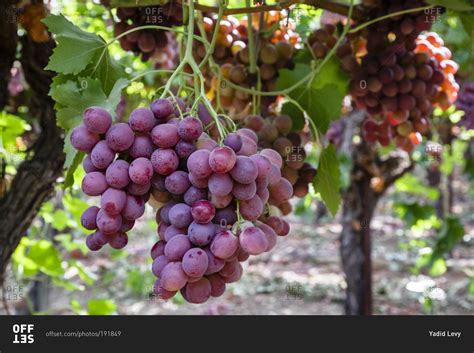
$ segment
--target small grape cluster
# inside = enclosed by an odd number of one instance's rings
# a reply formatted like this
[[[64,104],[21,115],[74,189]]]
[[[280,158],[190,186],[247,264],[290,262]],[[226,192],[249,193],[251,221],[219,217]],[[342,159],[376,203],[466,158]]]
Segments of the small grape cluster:
[[[306,154],[301,137],[298,133],[292,131],[293,125],[292,119],[286,115],[270,115],[265,118],[258,115],[250,115],[245,118],[244,122],[246,127],[258,133],[260,147],[274,150],[278,152],[281,160],[281,175],[289,181],[293,186],[294,192],[294,196],[302,198],[309,193],[309,186],[316,174],[316,170],[309,163],[305,162]],[[283,204],[277,205],[285,215],[291,213],[291,206],[288,202]]]
[[[256,57],[262,91],[272,91],[276,89],[276,82],[279,70],[283,68],[292,68],[295,49],[299,48],[300,37],[294,30],[294,25],[292,21],[282,19],[281,14],[272,11],[265,14],[264,28],[274,28],[271,36],[267,38],[259,34],[256,41]],[[214,60],[220,65],[220,73],[223,78],[245,88],[257,87],[258,76],[249,72],[250,57],[248,44],[247,19],[245,18],[240,21],[234,17],[226,16],[219,24],[217,41],[213,56]],[[232,107],[237,111],[243,111],[250,101],[248,93],[237,90],[223,83],[218,88],[218,79],[211,72],[207,72],[208,88],[216,97],[218,93],[222,107],[228,109]],[[212,38],[216,24],[216,17],[204,17],[204,26],[208,39]],[[193,52],[195,59],[199,62],[206,56],[206,50],[202,43],[196,43]],[[262,105],[266,106],[274,101],[277,97],[263,97]],[[260,33],[257,29],[257,24],[253,23],[255,33]]]
[[[326,24],[312,33],[308,38],[308,42],[311,47],[313,54],[316,59],[322,59],[327,56],[328,52],[337,44],[337,38],[336,34],[337,30],[337,26],[333,24]],[[354,51],[351,44],[350,40],[347,36],[336,49],[336,55],[340,61],[341,68],[347,72],[351,72],[357,67],[357,63]]]
[[[223,295],[225,284],[239,281],[243,271],[240,263],[250,256],[269,251],[276,245],[277,237],[289,234],[289,224],[280,217],[270,216],[266,204],[280,205],[287,202],[293,194],[292,184],[281,175],[282,158],[275,150],[267,149],[258,152],[258,137],[252,130],[244,128],[226,134],[221,146],[203,131],[203,124],[208,125],[207,110],[199,109],[198,119],[190,115],[190,108],[179,98],[174,106],[169,99],[157,99],[147,108],[139,108],[132,111],[128,123],[113,123],[110,114],[100,107],[90,107],[84,113],[83,124],[72,130],[71,143],[76,149],[88,154],[83,163],[86,174],[82,182],[82,190],[89,196],[101,196],[100,207],[92,206],[83,213],[81,221],[84,228],[95,231],[85,239],[90,250],[97,251],[107,244],[116,249],[122,249],[128,242],[127,232],[134,226],[135,220],[144,214],[146,202],[153,200],[161,205],[156,214],[159,240],[151,249],[152,273],[158,277],[153,292],[162,299],[170,299],[180,290],[184,298],[190,303],[204,303],[208,298]]]
[[[474,129],[474,82],[467,82],[464,83],[461,91],[459,92],[459,96],[457,100],[456,105],[457,109],[464,111],[465,114],[459,123],[464,126],[468,129]]]
[[[366,35],[367,54],[362,59],[360,65],[353,71],[350,86],[350,91],[357,107],[366,110],[370,116],[362,125],[365,141],[370,142],[378,142],[385,147],[394,139],[397,146],[409,152],[422,141],[422,135],[428,133],[430,125],[428,119],[435,105],[446,106],[446,102],[454,97],[456,88],[454,80],[442,66],[449,65],[451,70],[451,54],[447,48],[443,48],[441,38],[433,33],[419,35],[422,31],[430,28],[432,21],[426,13],[420,11],[392,17],[369,26]],[[419,1],[411,1],[391,0],[389,6],[374,8],[372,16],[377,17],[393,12],[425,5]]]
[[[126,51],[130,51],[141,56],[142,61],[146,61],[151,58],[162,67],[169,68],[174,67],[177,57],[177,44],[175,34],[172,32],[159,29],[145,29],[132,32],[119,39],[121,47]],[[171,1],[161,6],[129,7],[121,7],[117,9],[117,16],[119,20],[115,25],[114,30],[115,37],[125,32],[138,27],[148,25],[157,25],[170,27],[182,25],[183,18],[182,11],[182,6],[175,2]]]

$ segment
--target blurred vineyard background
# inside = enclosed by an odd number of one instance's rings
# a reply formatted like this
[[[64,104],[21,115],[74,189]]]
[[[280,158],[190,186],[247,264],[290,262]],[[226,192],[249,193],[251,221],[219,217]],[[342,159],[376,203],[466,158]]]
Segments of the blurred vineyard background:
[[[0,314],[161,314],[314,314],[344,314],[345,282],[340,263],[339,236],[342,228],[339,214],[333,218],[314,192],[293,202],[294,212],[290,217],[291,225],[290,235],[278,243],[273,252],[248,261],[242,281],[231,285],[223,296],[198,306],[186,303],[180,295],[167,302],[158,301],[151,295],[154,280],[148,251],[156,240],[156,228],[153,209],[148,205],[145,216],[138,221],[126,250],[105,249],[99,253],[90,253],[84,243],[86,234],[80,224],[80,215],[92,202],[79,190],[84,171],[80,167],[76,172],[76,184],[66,192],[58,185],[54,196],[45,204],[15,251],[4,282]],[[439,118],[448,119],[457,137],[443,146],[440,161],[425,152],[425,146],[420,145],[413,155],[416,165],[412,172],[399,179],[379,203],[372,223],[374,314],[474,314],[474,149],[473,131],[457,126],[463,115],[453,107],[446,112],[434,111]],[[35,127],[26,106],[30,91],[23,77],[20,63],[15,62],[9,88],[15,106],[9,111],[0,113],[0,152],[3,170],[2,190],[16,173],[16,169],[28,153],[28,139]],[[61,12],[81,29],[99,34],[107,40],[112,38],[110,14],[103,6],[89,1],[50,1],[51,13]],[[472,74],[474,45],[472,37],[457,16],[448,14],[435,24],[433,30],[441,34],[465,74]],[[157,81],[134,82],[127,88],[120,106],[122,119],[161,83]],[[117,43],[110,47],[112,55],[130,71],[144,71],[152,66],[123,51]],[[322,10],[312,11],[312,20],[296,21],[303,28],[317,27]],[[348,185],[348,162],[341,159],[343,185]],[[435,169],[439,171],[440,183],[429,183]],[[307,149],[310,158],[319,158],[308,144]]]

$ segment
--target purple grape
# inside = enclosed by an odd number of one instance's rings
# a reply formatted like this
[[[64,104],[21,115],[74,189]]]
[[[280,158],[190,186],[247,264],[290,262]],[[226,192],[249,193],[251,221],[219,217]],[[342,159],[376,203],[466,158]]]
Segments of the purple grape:
[[[234,152],[238,152],[242,147],[242,139],[238,134],[234,133],[229,133],[225,139],[224,140],[224,145],[230,147]]]
[[[258,154],[256,155],[252,155],[250,158],[256,163],[258,170],[257,180],[258,179],[262,179],[267,177],[267,176],[270,172],[271,168],[271,164],[270,160],[266,156]]]
[[[251,199],[249,200],[242,200],[240,203],[240,212],[243,218],[250,221],[254,221],[258,219],[262,214],[264,209],[264,206],[260,198],[256,195]]]
[[[251,182],[253,183],[247,184],[234,183],[232,191],[232,193],[236,199],[241,200],[249,200],[255,196],[257,190],[255,182]]]
[[[191,249],[191,244],[189,240],[186,235],[178,234],[173,237],[166,243],[164,251],[167,258],[171,261],[181,261],[186,252]]]
[[[162,222],[160,222],[158,227],[157,230],[158,235],[161,241],[162,240],[164,242],[166,241],[165,234],[167,233],[165,233],[167,229],[170,225],[166,223]]]
[[[271,227],[266,224],[259,222],[258,221],[257,227],[261,230],[262,230],[264,234],[268,244],[266,249],[265,251],[267,252],[273,249],[275,246],[277,242],[277,236],[275,232]]]
[[[93,230],[97,229],[97,225],[96,221],[97,213],[99,212],[99,208],[95,206],[91,206],[84,211],[81,216],[81,224],[84,228],[89,230]]]
[[[117,249],[121,249],[125,247],[127,245],[128,241],[128,237],[126,234],[126,233],[121,232],[116,234],[109,240],[109,244],[112,248]]]
[[[175,291],[179,290],[185,286],[187,281],[187,276],[183,270],[180,262],[171,262],[165,266],[161,272],[161,284],[163,288],[169,291]]]
[[[125,232],[125,233],[129,231],[133,228],[135,224],[135,220],[130,220],[122,219],[122,226],[121,224],[120,232]]]
[[[188,171],[198,178],[206,178],[213,172],[209,164],[209,158],[210,152],[206,150],[197,150],[188,157],[187,163]]]
[[[151,132],[151,138],[154,144],[161,148],[170,148],[175,146],[179,140],[178,129],[175,125],[167,123],[165,124],[155,126]]]
[[[163,255],[158,255],[154,260],[152,264],[152,272],[154,276],[159,277],[164,267],[170,263],[170,261],[167,256]]]
[[[122,212],[123,208],[125,207],[126,199],[126,194],[124,191],[112,188],[108,188],[101,196],[101,208],[111,215],[116,215]]]
[[[151,183],[149,182],[146,184],[140,185],[132,182],[128,184],[127,188],[127,192],[132,195],[139,196],[145,196],[149,191],[151,187]]]
[[[211,286],[211,296],[214,297],[219,297],[224,293],[226,288],[226,284],[223,278],[223,277],[218,274],[213,274],[207,277]]]
[[[268,201],[270,197],[270,194],[267,188],[260,188],[262,189],[257,189],[257,193],[256,194],[261,200],[263,204],[266,204]]]
[[[255,142],[250,138],[246,136],[241,136],[242,142],[242,147],[237,153],[237,155],[243,156],[247,156],[249,157],[256,154],[258,150],[258,147],[256,142]]]
[[[159,256],[164,255],[164,250],[166,243],[160,240],[155,243],[151,249],[150,254],[150,255],[153,260],[157,258]]]
[[[252,182],[257,178],[258,174],[258,170],[257,165],[251,158],[244,156],[238,156],[234,167],[230,172],[230,174],[234,180],[240,183],[244,184],[248,184]]]
[[[188,283],[185,290],[186,292],[186,300],[191,303],[196,304],[200,304],[206,302],[209,298],[211,294],[211,286],[209,280],[206,278],[201,278],[198,282]]]
[[[92,251],[96,251],[100,250],[102,246],[99,245],[95,240],[93,234],[90,234],[86,239],[86,246]]]
[[[163,288],[161,284],[161,280],[159,279],[158,278],[154,285],[153,290],[154,294],[160,299],[165,300],[167,300],[175,296],[177,292],[178,291],[169,291]]]
[[[238,271],[238,266],[239,264],[237,260],[235,258],[234,260],[228,261],[227,261],[225,265],[219,273],[221,276],[226,277],[232,276],[234,274]]]
[[[182,266],[184,271],[188,276],[196,278],[202,277],[206,271],[208,267],[208,257],[204,250],[199,248],[193,248],[188,250],[184,255],[182,261]]]
[[[182,234],[186,234],[186,228],[178,228],[174,226],[171,225],[167,227],[164,234],[165,241],[168,242],[174,237],[177,235]]]
[[[268,244],[267,240],[263,231],[256,227],[252,226],[247,228],[240,234],[239,238],[240,244],[243,250],[252,255],[258,255],[266,251]]]
[[[207,200],[199,200],[192,204],[192,207],[191,212],[192,216],[195,221],[196,222],[200,224],[205,224],[211,222],[211,221],[214,217],[216,212],[214,206]]]
[[[93,106],[86,109],[83,114],[83,118],[84,124],[91,133],[98,134],[105,134],[111,126],[112,122],[112,118],[110,114],[104,109],[100,107]]]
[[[83,163],[83,168],[86,174],[89,173],[100,170],[96,168],[92,163],[90,155],[88,155],[84,158]]]
[[[129,184],[130,180],[129,175],[129,163],[123,160],[117,160],[108,166],[106,173],[106,180],[108,184],[112,187],[117,189],[121,189],[125,187]]]
[[[213,173],[209,178],[208,184],[209,192],[214,195],[222,197],[227,195],[231,193],[233,188],[233,181],[229,174],[223,174]]]
[[[154,151],[154,147],[150,137],[147,135],[140,135],[135,137],[134,141],[129,150],[130,156],[135,159],[142,157],[149,159]]]
[[[99,141],[100,139],[99,135],[93,133],[88,130],[84,125],[80,125],[73,129],[70,139],[72,146],[76,149],[83,152],[90,153],[94,147]]]
[[[282,168],[283,162],[281,155],[276,151],[272,149],[264,149],[259,153],[262,155],[268,158],[271,163],[275,165],[279,168]]]
[[[153,167],[151,161],[145,158],[141,157],[134,160],[130,165],[129,172],[129,176],[131,181],[139,185],[144,185],[150,183],[151,179],[153,175]]]
[[[202,124],[206,126],[212,123],[213,121],[213,119],[211,115],[207,109],[203,104],[199,104],[198,107],[198,118],[201,120]]]
[[[235,267],[235,271],[228,276],[224,277],[223,278],[226,284],[227,283],[234,283],[239,281],[243,273],[243,269],[241,264],[238,261]]]
[[[165,186],[168,191],[173,194],[183,194],[190,188],[191,184],[188,178],[188,173],[181,170],[177,170],[165,178]]]
[[[225,228],[232,225],[236,222],[237,222],[237,217],[236,208],[233,204],[224,208],[218,209],[216,211],[215,218],[214,216],[213,222],[220,225],[221,227]]]
[[[104,233],[100,231],[96,231],[93,235],[94,242],[100,246],[102,247],[102,246],[106,245],[110,241],[113,236],[104,234]]]
[[[247,128],[243,128],[236,131],[237,134],[242,137],[244,136],[251,139],[253,142],[258,143],[258,138],[255,132]]]
[[[227,173],[233,168],[236,162],[236,157],[235,153],[231,148],[226,146],[221,146],[223,147],[218,147],[211,151],[209,157],[209,164],[213,172],[222,174]]]
[[[211,252],[217,257],[225,260],[231,257],[235,252],[238,248],[239,242],[238,238],[232,234],[229,230],[222,230],[216,234],[210,246]]]
[[[91,196],[98,196],[102,194],[108,187],[105,175],[101,172],[92,172],[87,174],[86,174],[82,181],[82,190],[86,195]]]
[[[193,117],[186,117],[179,122],[178,129],[178,133],[182,140],[189,142],[196,141],[200,136],[203,130],[202,124],[200,120]]]
[[[185,203],[191,206],[196,202],[202,200],[207,200],[208,193],[207,189],[202,189],[194,187],[196,186],[192,186],[183,194],[183,199]]]
[[[145,210],[145,204],[143,198],[139,196],[129,195],[126,196],[126,201],[124,209],[122,211],[122,216],[124,220],[133,221],[139,218],[144,214]]]
[[[209,248],[205,248],[204,251],[206,252],[208,259],[208,266],[205,275],[208,275],[216,273],[220,271],[224,266],[225,265],[225,261],[221,259],[214,256],[214,255]]]
[[[182,203],[178,203],[172,207],[169,211],[169,215],[168,215],[170,223],[177,228],[181,228],[188,227],[193,220],[191,213],[191,207],[187,205]]]
[[[173,113],[174,109],[172,104],[169,100],[165,99],[155,99],[151,104],[151,110],[153,113],[155,118],[159,120],[163,120]]]
[[[275,200],[277,204],[279,204],[290,199],[293,194],[293,188],[291,184],[288,180],[284,178],[280,178],[279,182],[269,186],[269,189],[271,197]]]
[[[154,174],[152,178],[151,183],[153,188],[159,191],[164,192],[166,191],[165,182],[166,177],[158,174]]]
[[[192,222],[188,229],[188,237],[192,243],[198,246],[204,246],[210,243],[215,234],[216,228],[212,223],[204,224],[200,224],[196,222]]]
[[[98,211],[97,218],[97,220],[96,218],[98,229],[101,231],[105,234],[112,234],[116,233],[120,230],[122,223],[122,218],[120,214],[112,215],[109,214],[102,209]]]
[[[171,200],[161,207],[158,211],[162,222],[164,222],[170,224],[169,216],[169,212],[171,208],[177,204],[179,203],[175,202],[177,201]]]
[[[196,144],[197,149],[200,150],[208,150],[209,152],[216,148],[218,146],[217,142],[210,138],[206,135],[203,134],[197,141]]]
[[[179,160],[174,150],[170,149],[159,149],[154,151],[151,157],[151,162],[156,173],[163,175],[168,175],[177,170],[179,164]]]
[[[119,152],[124,151],[130,148],[134,141],[134,135],[133,131],[128,124],[124,123],[119,123],[114,125],[107,131],[106,138],[107,145],[114,151]]]
[[[113,161],[115,157],[115,152],[108,147],[106,141],[102,140],[97,143],[92,150],[91,155],[91,160],[94,166],[99,169],[106,169]]]
[[[232,202],[233,198],[232,194],[230,194],[223,196],[218,196],[214,194],[211,194],[211,202],[216,209],[224,208],[226,207]]]
[[[188,177],[192,185],[198,188],[202,188],[203,189],[208,187],[208,177],[202,178],[197,178],[194,174],[190,173],[189,172]]]
[[[176,144],[175,148],[176,154],[177,154],[179,158],[187,159],[192,153],[196,151],[196,147],[194,143],[188,142],[181,140]]]
[[[275,185],[280,182],[281,178],[281,172],[280,168],[273,164],[272,165],[269,175],[268,182],[269,185]]]

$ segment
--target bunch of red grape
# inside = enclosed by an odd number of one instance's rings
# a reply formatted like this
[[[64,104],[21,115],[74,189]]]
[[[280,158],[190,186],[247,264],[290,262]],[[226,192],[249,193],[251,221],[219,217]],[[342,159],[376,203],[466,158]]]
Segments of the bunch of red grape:
[[[158,278],[153,292],[162,299],[170,299],[180,290],[187,302],[201,303],[224,292],[225,284],[238,281],[243,273],[241,263],[250,256],[269,251],[276,245],[277,236],[288,235],[289,224],[280,217],[269,215],[266,203],[279,205],[287,202],[293,194],[292,184],[280,174],[282,159],[276,151],[267,148],[258,153],[258,137],[253,131],[244,128],[227,134],[221,146],[203,131],[203,123],[207,126],[211,117],[204,115],[208,111],[200,109],[199,119],[192,117],[186,104],[179,99],[174,106],[169,99],[157,99],[149,107],[132,110],[128,123],[113,123],[107,110],[97,107],[88,108],[84,113],[83,124],[75,128],[71,135],[71,143],[78,150],[88,154],[83,163],[86,174],[82,182],[82,190],[89,196],[101,196],[100,207],[92,206],[83,213],[81,220],[84,228],[95,231],[85,239],[89,249],[95,251],[107,244],[116,249],[124,248],[128,241],[127,232],[133,227],[135,220],[143,215],[148,198],[165,204],[157,211],[158,233],[160,239],[151,250],[153,260],[152,271]]]
[[[322,59],[327,56],[328,52],[336,45],[337,39],[336,33],[337,27],[332,24],[326,24],[321,28],[316,30],[308,37],[308,41],[311,47],[313,54],[316,59]],[[355,56],[350,40],[345,37],[341,44],[336,49],[336,55],[340,61],[341,66],[345,71],[350,72],[354,70],[357,66],[357,62]]]
[[[397,146],[409,152],[422,141],[422,135],[429,131],[429,117],[436,103],[445,108],[445,101],[455,97],[454,92],[457,88],[453,79],[445,69],[440,63],[450,58],[450,51],[446,48],[442,48],[443,43],[436,34],[430,33],[420,36],[421,31],[429,29],[432,21],[431,16],[424,12],[414,12],[393,17],[377,22],[368,27],[366,35],[367,54],[363,57],[359,66],[354,70],[350,86],[350,91],[358,108],[367,110],[369,117],[363,124],[364,139],[368,142],[377,142],[386,147],[394,138]],[[423,6],[423,2],[391,0],[390,6],[373,8],[373,18],[408,8]],[[451,66],[449,60],[449,71]]]
[[[256,51],[255,55],[257,62],[262,91],[272,91],[276,89],[276,82],[279,69],[292,67],[295,49],[299,48],[300,37],[294,30],[294,24],[289,20],[283,20],[282,15],[273,11],[265,14],[263,25],[265,29],[273,28],[272,35],[268,37],[263,36],[264,30],[258,31],[258,23],[253,22],[254,32],[258,34],[255,39]],[[221,66],[220,70],[223,78],[245,88],[257,87],[258,76],[249,72],[250,55],[248,46],[247,19],[245,18],[239,22],[235,17],[227,16],[219,23],[217,42],[213,55],[214,60]],[[243,111],[248,105],[250,101],[249,96],[246,92],[235,90],[223,82],[219,88],[217,78],[212,72],[207,72],[208,86],[215,96],[219,93],[221,105],[227,109],[232,107],[237,111]],[[215,18],[206,17],[203,22],[208,39],[211,39],[216,25]],[[196,43],[193,52],[195,59],[199,62],[206,56],[206,50],[202,43]],[[276,97],[262,97],[264,107],[274,101]]]
[[[457,109],[464,111],[465,114],[459,123],[464,126],[468,129],[474,129],[474,82],[468,82],[464,84],[460,92],[456,104]]]
[[[163,67],[169,68],[174,67],[177,56],[177,45],[175,35],[173,32],[157,29],[145,29],[132,32],[119,39],[121,47],[127,51],[131,51],[137,55],[141,54],[141,58],[144,62],[151,58]],[[115,24],[114,33],[117,36],[125,32],[141,26],[152,25],[157,25],[170,27],[182,25],[183,17],[181,5],[172,1],[160,6],[130,7],[122,7],[117,9],[117,16],[120,20]]]
[[[292,132],[293,123],[291,118],[286,115],[271,115],[264,118],[257,115],[250,115],[245,118],[244,122],[246,127],[258,133],[260,147],[277,151],[281,161],[281,175],[289,181],[293,186],[295,197],[304,197],[309,191],[309,186],[316,174],[316,170],[308,163],[305,162],[306,154],[300,135],[296,132]],[[285,215],[291,212],[291,206],[288,202],[283,204],[277,205]]]

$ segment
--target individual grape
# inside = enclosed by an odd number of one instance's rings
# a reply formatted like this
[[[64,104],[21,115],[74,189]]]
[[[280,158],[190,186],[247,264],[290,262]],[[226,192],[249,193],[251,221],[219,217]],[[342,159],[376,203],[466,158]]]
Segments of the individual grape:
[[[133,131],[128,124],[124,123],[119,123],[114,125],[107,131],[106,136],[106,140],[108,147],[112,150],[116,152],[121,152],[126,150],[130,148],[134,141],[134,135]]]
[[[208,177],[202,178],[197,178],[194,174],[190,173],[189,172],[188,178],[192,185],[198,188],[207,188],[208,184]]]
[[[299,177],[299,171],[286,166],[281,169],[281,175],[283,176],[281,177],[286,179],[293,185],[296,183]]]
[[[223,196],[218,196],[214,194],[211,194],[211,202],[216,209],[224,208],[226,207],[232,202],[233,198],[232,194],[230,194]]]
[[[118,233],[120,229],[122,224],[122,218],[120,214],[112,215],[108,214],[105,210],[102,209],[98,212],[96,221],[98,229],[105,234],[113,234]]]
[[[236,209],[234,205],[231,205],[224,208],[218,209],[216,211],[215,217],[213,218],[213,222],[220,225],[221,227],[225,228],[232,225],[236,222],[237,222],[237,216]]]
[[[277,151],[280,155],[284,157],[291,153],[293,151],[294,147],[292,143],[288,138],[284,137],[278,137],[273,143],[273,149]]]
[[[138,108],[132,111],[129,118],[129,124],[132,129],[136,132],[150,132],[155,125],[156,120],[153,113],[150,109],[142,107],[143,108]]]
[[[269,174],[268,181],[269,185],[274,185],[280,182],[281,176],[281,170],[275,165],[273,163]]]
[[[169,215],[168,215],[170,223],[174,226],[178,228],[183,228],[188,226],[193,220],[191,213],[191,207],[187,205],[182,203],[178,203],[172,207],[169,211]]]
[[[210,222],[214,217],[216,213],[216,211],[213,205],[209,201],[205,200],[200,200],[198,201],[197,201],[192,204],[191,213],[193,218],[196,223],[202,224],[206,224]]]
[[[225,264],[225,265],[219,273],[224,279],[225,281],[225,277],[228,277],[234,275],[238,270],[238,266],[239,264],[237,260],[235,258],[234,260],[228,261]]]
[[[163,268],[171,262],[166,255],[158,255],[154,260],[152,264],[152,272],[156,277],[160,277],[161,271],[162,273]]]
[[[216,148],[218,146],[217,142],[203,134],[197,141],[196,144],[196,148],[199,150],[208,150],[209,152]]]
[[[201,278],[198,282],[188,283],[185,289],[186,295],[186,300],[191,303],[195,304],[199,304],[203,303],[207,301],[211,295],[211,284],[207,278]]]
[[[250,139],[254,142],[257,143],[258,141],[258,137],[255,132],[247,128],[243,128],[236,131],[237,134],[242,137],[246,137]]]
[[[212,174],[212,170],[209,164],[209,158],[210,152],[206,150],[198,150],[193,153],[189,157],[187,162],[187,166],[190,173],[192,173],[195,177],[200,178],[205,178]]]
[[[167,300],[175,296],[177,292],[178,291],[169,291],[163,288],[161,284],[161,280],[159,279],[158,278],[154,285],[153,289],[153,293],[160,299],[165,300]]]
[[[151,187],[151,183],[149,182],[145,184],[140,185],[133,182],[132,182],[128,184],[127,188],[127,192],[132,195],[139,196],[145,196],[149,191]]]
[[[127,245],[128,241],[128,236],[124,233],[121,232],[116,234],[109,240],[109,245],[113,248],[118,250],[123,248]]]
[[[99,208],[95,206],[91,206],[84,211],[81,216],[81,224],[84,228],[89,230],[93,230],[97,229],[97,225],[96,221],[97,213],[99,212]]]
[[[215,257],[214,255],[209,248],[205,248],[204,251],[206,252],[208,259],[208,266],[205,275],[208,275],[213,274],[218,272],[223,268],[225,264],[225,260]]]
[[[163,288],[169,291],[175,291],[179,290],[185,286],[187,281],[187,276],[183,270],[180,262],[171,262],[165,266],[162,270],[160,275],[161,277],[161,284]]]
[[[171,192],[173,194],[179,194],[179,195],[183,194],[188,190],[191,185],[188,178],[188,173],[181,170],[177,170],[166,177],[165,182],[165,186],[167,191]]]
[[[151,157],[151,161],[153,168],[155,172],[161,175],[168,175],[177,170],[179,164],[179,160],[174,150],[170,149],[158,149],[153,152]]]
[[[269,188],[270,194],[272,198],[273,199],[279,204],[290,199],[293,194],[293,188],[291,184],[287,179],[283,178],[281,178],[279,182],[273,185],[270,185]]]
[[[207,277],[207,278],[211,286],[211,294],[209,294],[213,297],[219,297],[224,293],[226,288],[226,284],[223,278],[223,277],[218,274],[213,274]]]
[[[104,109],[100,107],[93,106],[86,109],[83,114],[83,118],[84,124],[89,131],[94,134],[105,134],[111,126],[112,122],[112,118],[110,114]]]
[[[130,180],[129,175],[129,163],[123,160],[117,160],[108,166],[106,173],[106,180],[108,184],[112,187],[117,189],[121,189],[125,187],[129,184]]]
[[[83,168],[86,174],[89,173],[100,170],[98,169],[93,165],[91,160],[90,155],[88,155],[84,158],[83,163]]]
[[[153,260],[162,255],[164,255],[164,249],[166,244],[165,242],[160,240],[155,243],[151,249],[150,254],[150,255]]]
[[[191,249],[191,244],[187,236],[182,234],[178,234],[173,237],[166,243],[165,247],[164,252],[169,261],[181,261],[182,258],[184,262],[183,256]]]
[[[250,256],[251,255],[246,252],[239,246],[237,254],[237,260],[240,262],[244,262],[248,260]]]
[[[230,147],[234,152],[238,152],[242,147],[242,139],[238,134],[234,133],[229,133],[224,140],[224,145]]]
[[[157,229],[157,233],[160,239],[161,240],[166,241],[166,236],[165,238],[166,232],[166,231],[170,225],[162,221],[159,221],[159,224]]]
[[[89,250],[93,251],[97,251],[101,249],[101,247],[95,240],[93,234],[90,234],[86,239],[86,245],[89,249]]]
[[[270,195],[269,190],[265,188],[263,189],[258,189],[256,194],[261,200],[263,204],[266,204],[268,202]]]
[[[260,230],[262,230],[266,238],[268,244],[266,249],[265,252],[271,251],[275,246],[277,242],[277,236],[275,232],[271,227],[264,223],[259,222],[258,221],[257,226]]]
[[[154,150],[154,147],[152,142],[149,136],[147,135],[139,135],[137,136],[136,136],[132,145],[129,150],[130,156],[135,159],[142,157],[145,158],[150,159],[151,156]]]
[[[131,195],[127,195],[124,209],[122,211],[122,215],[123,219],[129,221],[133,221],[139,218],[144,214],[145,210],[145,204],[143,198],[138,196]]]
[[[229,230],[222,230],[216,234],[210,246],[210,249],[214,256],[224,260],[230,258],[234,254],[237,249],[239,245],[239,241],[237,237],[232,234]]]
[[[228,276],[223,277],[224,280],[226,284],[238,282],[242,276],[243,272],[243,270],[242,266],[238,261],[237,263],[234,272]]]
[[[188,142],[181,140],[176,144],[175,149],[176,153],[180,159],[181,158],[185,159],[187,158],[194,152],[197,150],[197,149],[194,143]]]
[[[163,192],[165,192],[166,191],[165,182],[166,177],[162,175],[154,174],[151,180],[152,187],[157,190]]]
[[[126,194],[124,191],[116,189],[110,187],[102,194],[101,199],[101,208],[111,215],[116,215],[122,212],[125,206],[126,200]]]
[[[255,196],[257,190],[255,181],[253,182],[248,184],[234,183],[232,191],[232,193],[236,199],[241,200],[249,200]]]
[[[139,38],[137,43],[140,50],[145,53],[150,53],[154,51],[156,46],[155,38],[154,35],[149,32],[144,32],[140,33]]]
[[[260,51],[259,59],[265,64],[272,65],[276,63],[278,59],[278,52],[276,47],[272,44],[266,44]]]
[[[259,154],[255,155],[253,155],[250,157],[255,163],[258,169],[257,179],[260,179],[268,177],[267,176],[270,172],[271,168],[271,164],[270,160],[266,156]]]
[[[264,206],[260,198],[256,195],[254,197],[249,200],[242,200],[240,203],[240,211],[244,219],[251,221],[257,220],[261,215],[263,212]]]
[[[264,149],[259,153],[262,155],[268,158],[271,163],[275,165],[279,168],[281,168],[283,164],[283,160],[279,153],[276,151],[272,149]]]
[[[190,240],[194,245],[199,246],[204,246],[210,243],[215,234],[216,229],[212,223],[204,224],[200,224],[196,222],[192,222],[188,229],[188,236]]]
[[[152,102],[150,108],[153,113],[155,118],[159,120],[163,120],[165,119],[174,112],[174,109],[172,103],[167,99],[157,99]]]
[[[235,153],[231,148],[226,146],[221,146],[223,147],[218,147],[211,151],[209,157],[209,164],[212,170],[216,173],[224,174],[229,172],[234,166],[236,162],[236,157]]]
[[[189,142],[195,141],[199,138],[203,131],[202,124],[200,120],[193,117],[186,117],[179,122],[178,129],[178,133],[182,140]]]
[[[208,195],[208,191],[206,189],[196,188],[195,186],[191,186],[183,195],[183,199],[185,203],[191,206],[196,202],[202,200],[207,200]]]
[[[75,127],[72,131],[70,139],[72,146],[76,149],[83,152],[90,153],[96,144],[100,141],[100,137],[96,134],[89,131],[83,124],[79,126]]]
[[[178,228],[174,226],[171,225],[167,227],[164,233],[164,239],[167,243],[168,242],[174,237],[177,235],[182,234],[186,234],[186,228]]]
[[[246,136],[241,136],[242,142],[242,147],[237,153],[237,155],[244,156],[248,156],[248,157],[257,153],[258,147],[256,142],[255,142],[250,138]]]
[[[285,115],[280,115],[275,118],[274,123],[275,126],[278,130],[281,135],[287,135],[291,130],[293,126],[293,124],[292,120],[289,116]]]
[[[180,138],[178,132],[178,128],[174,125],[169,123],[165,123],[167,124],[158,125],[153,128],[150,135],[152,140],[154,144],[163,149],[174,147],[178,142]]]
[[[266,251],[269,245],[265,235],[263,231],[256,227],[252,226],[247,228],[243,230],[239,237],[240,244],[243,250],[252,255],[258,255]]]
[[[107,235],[100,231],[97,231],[93,234],[94,242],[97,244],[102,247],[103,246],[107,244],[111,240],[114,235]]]
[[[223,197],[231,193],[233,188],[233,183],[232,179],[229,174],[222,174],[214,173],[209,177],[208,184],[209,192],[214,195],[221,197]]]
[[[153,175],[153,167],[151,161],[145,158],[141,157],[136,159],[130,164],[129,171],[129,176],[132,182],[139,185],[144,185],[150,183],[151,179]]]
[[[198,278],[203,276],[206,271],[208,267],[208,257],[205,251],[199,248],[192,248],[187,251],[183,256],[182,265],[184,271],[189,277]]]
[[[98,196],[102,194],[108,187],[105,175],[101,172],[92,172],[87,174],[86,174],[82,181],[82,190],[86,195],[91,196]]]
[[[92,150],[91,155],[91,159],[92,163],[96,168],[101,169],[105,169],[111,164],[115,157],[115,152],[109,148],[106,142],[102,140],[97,143]]]
[[[234,180],[240,183],[244,184],[248,184],[252,182],[257,178],[258,174],[258,168],[256,163],[251,158],[244,156],[237,156],[236,162],[234,168],[230,172],[230,174]]]

